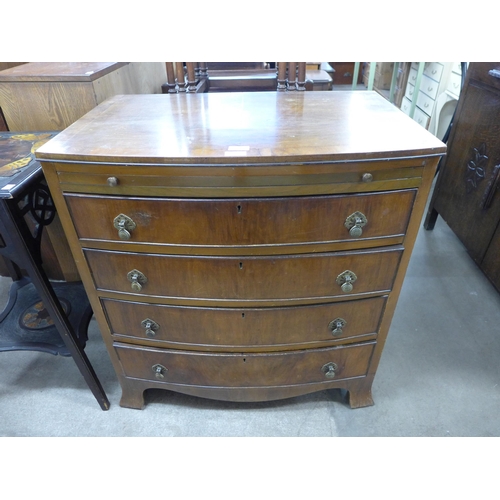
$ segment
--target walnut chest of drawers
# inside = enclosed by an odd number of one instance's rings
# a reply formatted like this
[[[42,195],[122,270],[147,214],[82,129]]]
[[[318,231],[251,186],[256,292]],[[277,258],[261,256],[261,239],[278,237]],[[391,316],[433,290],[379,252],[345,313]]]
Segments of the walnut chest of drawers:
[[[446,146],[374,92],[263,92],[251,93],[115,96],[84,116],[37,151],[122,390],[121,406],[143,408],[146,388],[161,388],[208,398],[236,401],[257,401],[279,399],[332,388],[347,389],[351,408],[373,404],[371,389],[439,157],[444,154]]]

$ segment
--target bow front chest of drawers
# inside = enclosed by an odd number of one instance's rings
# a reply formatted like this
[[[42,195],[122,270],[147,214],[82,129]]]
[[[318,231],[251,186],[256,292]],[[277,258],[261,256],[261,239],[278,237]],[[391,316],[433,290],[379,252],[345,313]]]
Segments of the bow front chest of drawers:
[[[211,94],[114,96],[84,116],[37,151],[80,273],[122,389],[121,406],[143,408],[146,388],[161,388],[208,398],[236,401],[261,401],[290,397],[331,388],[347,389],[351,408],[372,405],[371,388],[438,161],[446,146],[375,92],[357,92],[274,92]]]

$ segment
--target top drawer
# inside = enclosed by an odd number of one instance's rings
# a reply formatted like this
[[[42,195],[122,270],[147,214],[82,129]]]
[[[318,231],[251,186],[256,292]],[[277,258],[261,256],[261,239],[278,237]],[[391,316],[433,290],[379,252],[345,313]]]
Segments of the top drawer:
[[[246,248],[348,242],[370,240],[370,246],[377,244],[390,244],[389,238],[401,238],[405,234],[415,196],[416,189],[398,191],[340,196],[294,197],[286,198],[196,199],[133,198],[66,194],[65,198],[73,219],[78,236],[85,247],[101,247],[107,242],[118,244],[148,244],[156,246],[179,246],[208,248],[221,246]]]

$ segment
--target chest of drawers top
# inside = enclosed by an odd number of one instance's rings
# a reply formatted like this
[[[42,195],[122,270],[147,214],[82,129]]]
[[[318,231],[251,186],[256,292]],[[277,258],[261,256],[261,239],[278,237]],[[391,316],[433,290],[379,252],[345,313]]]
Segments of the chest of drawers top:
[[[161,165],[261,165],[286,163],[355,161],[441,154],[445,151],[444,145],[417,125],[399,110],[375,92],[306,92],[286,93],[272,92],[178,95],[123,95],[115,96],[91,111],[36,152],[39,159],[77,162],[150,164]]]

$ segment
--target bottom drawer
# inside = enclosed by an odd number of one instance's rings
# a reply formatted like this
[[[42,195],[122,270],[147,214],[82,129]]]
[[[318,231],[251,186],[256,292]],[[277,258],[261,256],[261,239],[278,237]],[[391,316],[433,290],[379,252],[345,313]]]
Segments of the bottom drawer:
[[[212,387],[265,387],[298,385],[363,376],[367,373],[375,342],[347,346],[276,353],[249,353],[243,354],[205,353],[134,347],[118,343],[114,344],[126,376],[133,378],[173,384]]]

